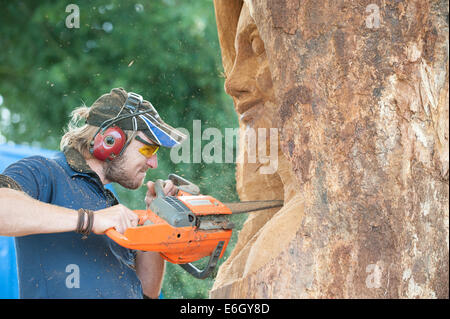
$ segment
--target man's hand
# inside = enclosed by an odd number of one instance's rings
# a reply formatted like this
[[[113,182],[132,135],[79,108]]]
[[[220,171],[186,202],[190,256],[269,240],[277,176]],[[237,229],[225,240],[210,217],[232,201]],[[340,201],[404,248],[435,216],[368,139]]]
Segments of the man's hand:
[[[145,197],[145,201],[147,209],[148,209],[151,203],[156,196],[155,187],[155,183],[151,181],[150,181],[146,184],[148,189],[148,190]],[[164,188],[163,188],[165,196],[174,196],[178,193],[178,189],[173,183],[171,180],[166,180],[162,183],[164,184]]]
[[[118,232],[123,234],[126,229],[130,227],[135,227],[138,225],[139,217],[133,211],[120,204],[102,210],[94,211],[94,222],[92,231],[96,234],[104,234],[105,231],[110,228],[115,228]]]

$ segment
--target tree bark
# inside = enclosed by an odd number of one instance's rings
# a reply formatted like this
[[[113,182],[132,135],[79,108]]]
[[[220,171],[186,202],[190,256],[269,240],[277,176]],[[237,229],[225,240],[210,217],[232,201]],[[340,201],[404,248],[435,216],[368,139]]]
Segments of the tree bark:
[[[277,212],[270,211],[249,217],[240,234],[237,245],[229,258],[222,266],[210,294],[211,298],[449,298],[449,151],[448,40],[448,1],[413,0],[409,1],[340,1],[248,0],[246,4],[264,44],[274,92],[274,107],[263,109],[267,127],[279,128],[279,153],[278,170],[264,183],[241,182],[246,179],[256,181],[260,178],[238,165],[237,180],[240,199],[260,199],[266,191],[270,198],[284,198],[285,206]],[[215,8],[226,77],[237,67],[236,48],[229,44],[235,38],[241,1],[215,0]],[[248,124],[240,122],[242,133]],[[231,94],[237,104],[240,96]]]

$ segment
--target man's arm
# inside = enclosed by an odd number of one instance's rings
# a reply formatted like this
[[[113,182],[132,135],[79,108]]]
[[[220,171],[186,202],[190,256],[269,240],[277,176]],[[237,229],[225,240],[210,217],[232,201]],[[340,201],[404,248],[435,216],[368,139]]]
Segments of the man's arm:
[[[73,210],[41,202],[32,198],[21,191],[5,188],[0,188],[0,236],[22,236],[41,233],[48,233],[72,231],[76,229],[78,214]]]
[[[138,251],[136,259],[136,272],[141,282],[144,295],[155,300],[160,294],[165,268],[165,261],[158,252],[148,252]],[[147,184],[148,190],[146,194],[145,200],[147,208],[149,208],[150,204],[156,196],[155,187],[155,183],[150,180]],[[171,180],[166,180],[164,183],[164,187],[163,191],[166,196],[176,196],[178,189]]]
[[[20,191],[7,188],[0,188],[0,236],[21,236],[45,233],[53,233],[75,231],[78,219],[78,212],[74,210],[42,202],[35,199]],[[105,209],[94,212],[94,222],[92,231],[97,234],[102,234],[109,228],[114,227],[118,231],[122,233],[129,227],[136,226],[138,221],[138,216],[123,205],[116,205]]]
[[[136,259],[136,273],[142,284],[143,294],[149,298],[156,299],[159,297],[161,289],[164,274],[165,270],[165,261],[158,252],[150,252],[138,251]]]

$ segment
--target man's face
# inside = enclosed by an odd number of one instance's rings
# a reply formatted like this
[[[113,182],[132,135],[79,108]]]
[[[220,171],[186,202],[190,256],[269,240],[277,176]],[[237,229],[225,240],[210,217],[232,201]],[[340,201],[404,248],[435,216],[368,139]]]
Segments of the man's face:
[[[157,155],[155,154],[149,157],[145,156],[138,151],[145,144],[133,138],[132,140],[122,155],[114,160],[108,163],[105,169],[105,178],[111,181],[115,182],[128,189],[137,189],[143,184],[148,168],[157,168]],[[149,139],[141,131],[136,134],[145,141],[152,144],[154,143]]]

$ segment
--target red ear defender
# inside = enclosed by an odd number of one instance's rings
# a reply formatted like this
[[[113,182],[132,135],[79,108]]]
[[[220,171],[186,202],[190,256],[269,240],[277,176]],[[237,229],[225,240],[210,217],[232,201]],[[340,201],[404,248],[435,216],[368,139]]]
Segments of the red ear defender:
[[[112,160],[120,154],[125,144],[127,139],[125,134],[122,129],[116,126],[106,129],[105,131],[101,130],[95,137],[92,143],[91,152],[95,158],[103,161],[108,160]]]

